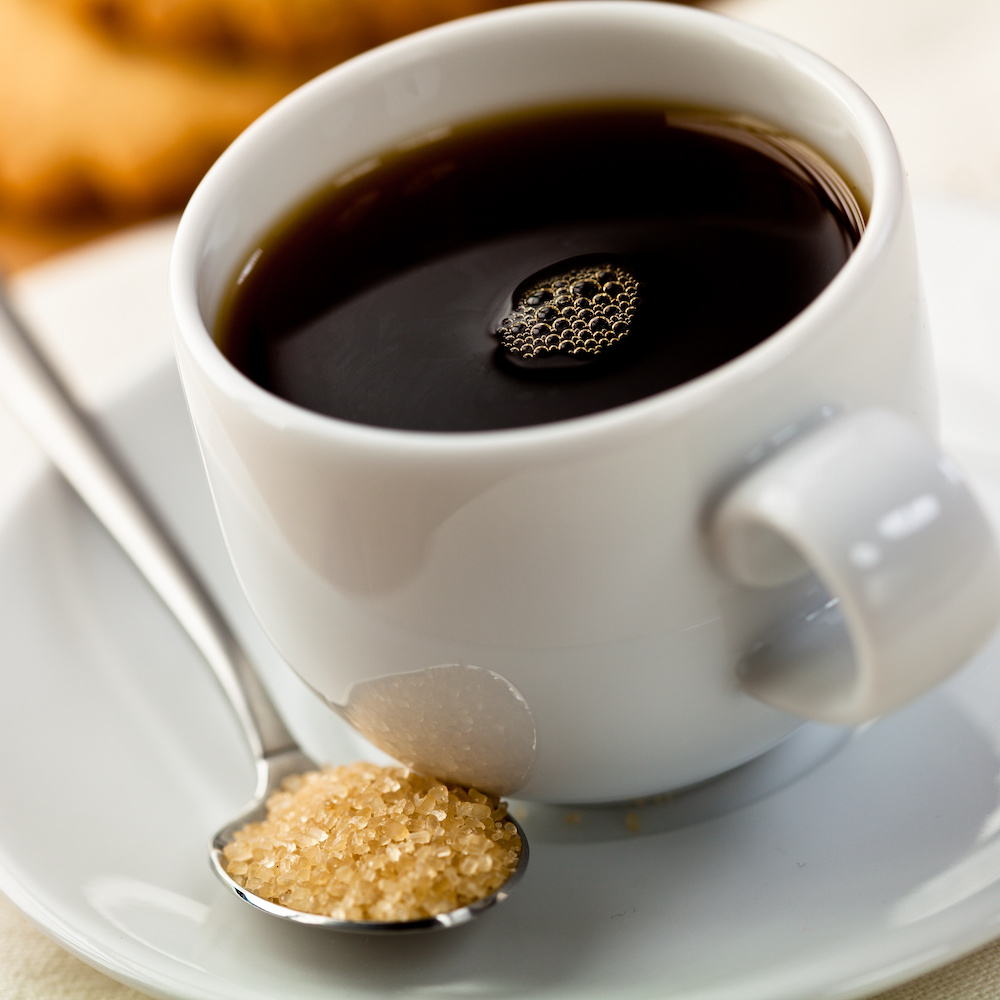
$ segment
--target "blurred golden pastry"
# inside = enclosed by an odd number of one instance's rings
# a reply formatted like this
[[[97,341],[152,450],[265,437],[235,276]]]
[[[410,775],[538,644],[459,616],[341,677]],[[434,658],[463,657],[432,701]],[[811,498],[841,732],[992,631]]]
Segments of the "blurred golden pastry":
[[[242,129],[280,97],[317,72],[376,43],[429,24],[501,4],[484,0],[69,0],[0,0],[0,211],[9,217],[50,218],[85,213],[130,219],[180,207],[211,162]]]
[[[117,46],[41,0],[0,0],[0,207],[15,214],[60,213],[95,207],[117,214],[146,214],[179,205],[208,165],[240,130],[302,79],[302,73],[154,57],[139,50]]]
[[[229,56],[286,60],[314,59],[330,65],[382,42],[443,21],[505,5],[501,0],[54,0],[78,16],[115,37],[183,52],[196,50]]]

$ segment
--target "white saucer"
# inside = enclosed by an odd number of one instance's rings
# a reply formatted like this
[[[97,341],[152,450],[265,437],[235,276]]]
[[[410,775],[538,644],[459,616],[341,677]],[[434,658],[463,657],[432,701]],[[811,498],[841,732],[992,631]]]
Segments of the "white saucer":
[[[0,714],[0,890],[62,945],[115,978],[159,997],[307,1000],[405,995],[426,998],[670,998],[674,1000],[799,1000],[864,996],[953,959],[1000,933],[1000,637],[956,678],[910,708],[851,734],[807,726],[779,751],[705,790],[634,812],[527,809],[522,815],[533,849],[528,874],[510,901],[470,927],[436,935],[388,940],[332,936],[299,927],[277,926],[223,891],[208,870],[207,836],[248,798],[252,781],[248,758],[206,671],[125,561],[15,429],[0,420],[0,600],[4,649]],[[301,688],[265,646],[237,591],[223,554],[170,358],[165,273],[170,225],[139,230],[42,267],[19,281],[19,295],[84,382],[189,547],[193,550],[260,655],[279,701],[312,751],[340,760],[367,752]],[[1000,268],[1000,214],[950,201],[919,200],[918,221],[940,361],[945,439],[1000,525],[1000,304],[991,296]]]

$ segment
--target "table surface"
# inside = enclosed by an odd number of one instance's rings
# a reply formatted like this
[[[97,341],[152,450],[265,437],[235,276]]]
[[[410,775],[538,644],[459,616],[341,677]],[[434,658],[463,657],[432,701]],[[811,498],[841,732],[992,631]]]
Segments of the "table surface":
[[[848,73],[869,93],[894,129],[915,192],[946,192],[1000,207],[1000,130],[996,111],[1000,103],[1000,4],[993,0],[733,0],[711,0],[703,6],[770,29],[815,50]],[[91,969],[54,945],[0,896],[0,996],[6,1000],[136,1000],[141,995]],[[877,996],[877,1000],[1000,1000],[1000,941],[949,966]],[[97,234],[103,227],[35,228],[6,220],[0,215],[0,263],[17,270]]]

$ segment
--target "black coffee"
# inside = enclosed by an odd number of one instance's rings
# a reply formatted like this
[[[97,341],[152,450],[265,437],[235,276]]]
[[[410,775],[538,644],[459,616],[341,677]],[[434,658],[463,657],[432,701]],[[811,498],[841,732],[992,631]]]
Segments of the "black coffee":
[[[466,126],[383,157],[374,167],[313,200],[255,250],[237,280],[220,322],[218,340],[231,360],[260,386],[309,409],[360,423],[418,430],[471,431],[546,423],[617,406],[692,380],[751,348],[793,318],[826,286],[852,252],[863,227],[862,214],[844,181],[811,151],[766,127],[713,114],[698,115],[646,105],[559,108]]]

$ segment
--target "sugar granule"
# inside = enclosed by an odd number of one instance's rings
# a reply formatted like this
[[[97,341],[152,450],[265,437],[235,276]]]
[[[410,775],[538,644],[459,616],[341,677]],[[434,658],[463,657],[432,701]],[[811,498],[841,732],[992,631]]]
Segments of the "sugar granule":
[[[267,802],[267,819],[241,828],[224,850],[227,872],[239,884],[259,897],[302,911],[355,921],[411,921],[450,911],[484,898],[503,885],[518,864],[522,842],[501,800],[476,790],[447,785],[399,767],[384,767],[362,762],[291,776]]]

